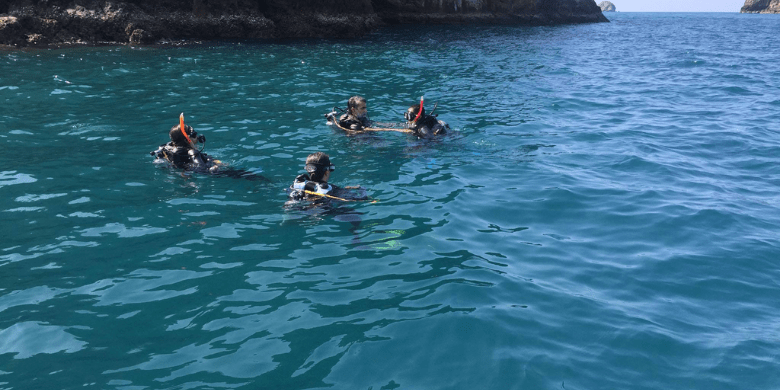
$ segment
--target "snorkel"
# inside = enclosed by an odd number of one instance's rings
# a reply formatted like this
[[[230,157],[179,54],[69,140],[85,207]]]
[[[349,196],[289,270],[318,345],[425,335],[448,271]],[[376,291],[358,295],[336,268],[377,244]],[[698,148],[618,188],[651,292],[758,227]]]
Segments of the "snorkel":
[[[432,114],[435,112],[433,111],[435,111],[438,105],[438,104],[439,103],[435,102],[433,110],[427,115],[432,116],[436,116]]]
[[[419,109],[418,113],[412,122],[413,122],[415,125],[422,114],[424,107],[424,96],[421,96]]]
[[[183,111],[180,115],[180,130],[181,132],[187,140],[194,150],[195,147],[193,142],[188,135],[185,129],[184,116]]]

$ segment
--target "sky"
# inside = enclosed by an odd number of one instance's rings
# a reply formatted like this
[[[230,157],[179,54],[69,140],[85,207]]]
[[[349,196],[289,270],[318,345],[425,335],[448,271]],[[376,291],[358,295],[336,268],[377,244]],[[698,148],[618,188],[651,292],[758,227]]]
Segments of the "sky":
[[[738,13],[746,0],[608,0],[614,4],[618,12],[734,12]],[[597,4],[603,0],[595,0]]]

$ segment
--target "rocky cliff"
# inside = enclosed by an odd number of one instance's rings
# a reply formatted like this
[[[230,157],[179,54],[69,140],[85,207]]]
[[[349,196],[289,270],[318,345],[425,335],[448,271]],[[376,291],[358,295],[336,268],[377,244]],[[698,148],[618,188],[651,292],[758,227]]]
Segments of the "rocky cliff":
[[[740,13],[780,13],[780,0],[746,0],[745,3],[741,9]]]
[[[571,23],[608,22],[594,0],[115,0],[0,0],[0,44],[17,46],[116,43],[145,44],[187,40],[250,38],[292,38],[315,37],[349,38],[360,36],[380,26],[390,24],[426,24],[495,23],[541,25]]]
[[[616,12],[616,8],[614,4],[609,1],[603,1],[598,4],[598,5],[602,11],[603,12]]]

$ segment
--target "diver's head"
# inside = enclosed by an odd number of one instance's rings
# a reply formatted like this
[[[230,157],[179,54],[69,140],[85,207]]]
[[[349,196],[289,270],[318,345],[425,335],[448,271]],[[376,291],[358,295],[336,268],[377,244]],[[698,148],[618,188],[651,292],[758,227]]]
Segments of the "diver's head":
[[[361,96],[356,96],[351,97],[348,101],[347,108],[349,114],[353,116],[359,118],[364,118],[367,114],[367,103],[365,98]]]
[[[420,112],[421,108],[420,105],[413,105],[408,108],[404,114],[405,119],[410,122],[414,122],[416,120],[414,119],[418,117],[418,113],[420,118],[425,117],[425,110],[423,106],[421,115]]]
[[[182,147],[194,147],[191,140],[197,136],[192,127],[188,125],[185,125],[185,131],[187,132],[187,136],[182,132],[179,124],[172,127],[169,133],[170,138],[174,145]],[[189,139],[186,137],[189,136]]]
[[[335,170],[335,167],[331,163],[328,155],[322,152],[317,152],[309,155],[306,160],[306,164],[304,168],[310,175],[311,181],[325,183],[329,180],[330,172]]]

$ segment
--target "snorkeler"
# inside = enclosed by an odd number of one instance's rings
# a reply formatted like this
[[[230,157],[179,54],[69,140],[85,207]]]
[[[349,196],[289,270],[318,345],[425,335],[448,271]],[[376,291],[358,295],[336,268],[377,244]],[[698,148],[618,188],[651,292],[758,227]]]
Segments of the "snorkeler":
[[[162,145],[156,150],[149,153],[158,160],[166,161],[176,168],[217,176],[230,177],[236,179],[244,179],[254,181],[270,182],[271,180],[254,171],[233,168],[221,161],[213,158],[202,151],[205,146],[206,139],[204,135],[200,135],[191,127],[184,124],[184,115],[183,112],[180,116],[180,123],[172,127],[169,133],[171,142]],[[195,146],[196,142],[203,145],[199,151]]]
[[[338,125],[345,129],[356,130],[363,130],[364,128],[371,127],[372,121],[368,118],[367,111],[367,103],[365,98],[361,96],[353,96],[348,100],[347,107],[347,112],[339,118]]]
[[[192,127],[184,124],[184,115],[182,112],[179,124],[172,127],[169,133],[171,141],[162,145],[156,150],[149,153],[159,159],[163,159],[167,161],[177,168],[191,170],[199,170],[213,172],[219,168],[219,161],[215,160],[195,147],[195,143],[198,142],[205,146],[206,139],[204,135],[198,135]]]
[[[437,115],[432,115],[436,108],[434,104],[434,109],[427,115],[424,108],[424,100],[422,96],[419,105],[413,105],[408,108],[404,115],[407,127],[413,131],[414,135],[420,138],[426,138],[438,135],[444,135],[450,128],[446,122],[437,119]]]
[[[331,164],[329,157],[326,153],[318,152],[308,155],[304,168],[307,172],[296,177],[290,188],[289,195],[292,201],[297,201],[305,199],[315,199],[319,198],[340,200],[345,201],[366,199],[365,193],[361,194],[354,194],[347,190],[361,189],[359,186],[341,188],[328,183],[331,173],[335,170],[335,166]]]
[[[413,131],[404,124],[395,122],[389,123],[377,122],[369,119],[367,113],[367,106],[366,99],[361,96],[353,96],[348,101],[348,105],[346,110],[338,107],[333,107],[333,110],[325,115],[328,124],[335,128],[347,131],[348,134],[360,134],[368,131],[375,132],[384,132],[389,131],[407,133],[413,133]],[[338,118],[339,111],[343,114]]]

